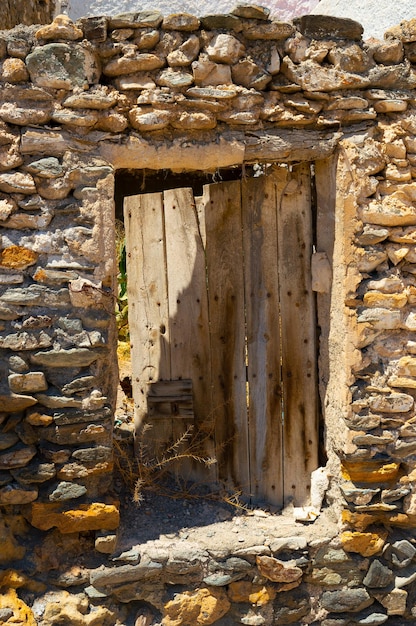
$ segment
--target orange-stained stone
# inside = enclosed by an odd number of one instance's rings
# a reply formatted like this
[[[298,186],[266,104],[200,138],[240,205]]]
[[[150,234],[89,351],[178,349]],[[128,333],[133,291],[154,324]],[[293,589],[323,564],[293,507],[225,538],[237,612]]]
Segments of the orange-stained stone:
[[[202,588],[192,591],[186,591],[175,595],[175,597],[164,606],[164,616],[162,620],[162,626],[183,626],[187,625],[198,626],[207,626],[214,623],[227,613],[231,605],[227,597],[226,591],[221,588]]]
[[[33,409],[26,412],[26,421],[33,426],[47,426],[51,424],[54,420],[52,415],[48,415],[36,409]]]
[[[46,591],[46,585],[34,580],[27,576],[23,573],[13,569],[9,569],[0,572],[0,589],[17,589],[21,587],[25,587],[28,590],[36,593]]]
[[[42,268],[38,268],[33,276],[33,278],[38,282],[47,282],[48,278],[48,276],[44,269]]]
[[[9,619],[7,623],[19,625],[21,624],[27,626],[37,626],[37,623],[31,610],[23,601],[19,599],[15,590],[16,589],[10,589],[4,594],[0,594],[0,609],[9,609],[13,611],[13,616]]]
[[[392,308],[397,309],[401,308],[405,306],[407,302],[407,295],[404,293],[387,294],[375,291],[371,291],[364,294],[363,301],[364,305],[369,307],[373,307]]]
[[[350,480],[355,483],[380,483],[389,482],[397,479],[400,464],[392,462],[392,463],[383,464],[378,461],[348,461],[344,460],[342,464],[342,475],[346,480]]]
[[[262,606],[274,600],[277,594],[276,589],[269,585],[254,584],[248,581],[238,581],[230,584],[228,590],[228,596],[231,602],[250,603],[257,606]]]
[[[373,514],[367,513],[360,513],[352,512],[348,510],[343,510],[341,516],[342,522],[361,532],[363,531],[372,524],[384,524],[404,528],[416,528],[416,515],[409,515],[402,513],[394,513],[378,512]]]
[[[62,534],[93,530],[114,530],[118,528],[120,519],[118,506],[111,504],[96,503],[79,505],[77,509],[63,510],[59,504],[51,503],[42,503],[34,502],[32,506],[31,520],[30,521],[33,526],[41,530],[48,530],[55,526]]]
[[[275,558],[264,555],[256,556],[256,564],[262,576],[263,576],[274,582],[289,584],[299,580],[302,577],[303,571],[292,562],[286,563]]]
[[[0,266],[15,269],[24,269],[36,263],[38,257],[37,253],[29,249],[23,247],[21,246],[13,245],[2,250],[0,254]]]
[[[384,547],[388,534],[386,530],[380,530],[380,533],[372,532],[367,533],[346,531],[341,534],[341,540],[343,547],[346,552],[352,552],[360,554],[365,557],[368,557],[380,553]]]

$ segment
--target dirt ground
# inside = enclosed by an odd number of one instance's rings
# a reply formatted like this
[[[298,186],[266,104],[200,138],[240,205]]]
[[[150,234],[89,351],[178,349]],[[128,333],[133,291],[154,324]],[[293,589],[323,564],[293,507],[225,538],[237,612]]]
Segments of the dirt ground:
[[[225,544],[232,539],[234,533],[243,531],[254,540],[258,532],[285,537],[302,534],[312,541],[337,534],[337,524],[324,510],[314,523],[296,522],[292,506],[281,512],[272,507],[255,508],[244,503],[237,494],[216,488],[184,483],[168,473],[158,476],[156,472],[140,491],[139,502],[135,502],[135,483],[138,476],[133,446],[133,402],[128,380],[131,375],[130,356],[127,351],[124,357],[119,355],[120,382],[115,420],[116,453],[122,456],[114,482],[115,494],[120,501],[121,523],[118,535],[117,552],[127,550],[136,545],[165,536],[169,538],[186,535],[197,542],[206,540],[207,531],[213,532],[219,542]]]

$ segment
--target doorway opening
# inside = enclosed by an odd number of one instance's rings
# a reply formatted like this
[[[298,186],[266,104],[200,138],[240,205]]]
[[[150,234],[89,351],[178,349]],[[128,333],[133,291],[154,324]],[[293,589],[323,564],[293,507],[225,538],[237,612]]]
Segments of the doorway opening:
[[[121,223],[123,205],[124,219],[130,343],[132,347],[131,389],[137,433],[150,422],[156,447],[171,445],[190,426],[202,435],[202,454],[217,461],[208,471],[188,464],[185,471],[194,479],[224,484],[254,503],[267,502],[278,507],[291,500],[298,506],[308,501],[310,473],[318,466],[319,449],[315,300],[311,287],[310,260],[314,243],[313,195],[310,163],[278,165],[228,169],[215,174],[119,171],[116,181],[116,211]]]

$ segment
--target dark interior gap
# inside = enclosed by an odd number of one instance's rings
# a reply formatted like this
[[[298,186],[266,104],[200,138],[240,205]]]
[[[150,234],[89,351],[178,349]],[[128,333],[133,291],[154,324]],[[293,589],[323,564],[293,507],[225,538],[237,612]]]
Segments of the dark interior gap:
[[[317,397],[318,441],[318,467],[324,467],[328,461],[325,445],[325,427],[321,399],[320,395],[318,392]],[[316,182],[315,169],[315,164],[311,162],[310,169],[311,191],[312,234],[313,252],[315,252],[317,248],[317,224],[318,206]],[[321,330],[318,324],[317,303],[317,295],[315,292],[315,316],[316,320],[315,329],[316,361],[316,367],[318,367],[318,353],[320,342],[320,332]],[[318,372],[317,380],[319,380],[319,370]]]
[[[256,164],[253,165],[237,166],[230,168],[220,168],[213,172],[196,171],[176,173],[166,169],[160,170],[141,169],[143,170],[125,169],[117,170],[115,177],[115,205],[116,219],[124,222],[123,211],[123,203],[126,196],[148,193],[162,192],[168,189],[183,188],[187,187],[192,189],[195,196],[203,195],[203,185],[225,181],[240,180],[246,177],[257,176],[265,169]]]

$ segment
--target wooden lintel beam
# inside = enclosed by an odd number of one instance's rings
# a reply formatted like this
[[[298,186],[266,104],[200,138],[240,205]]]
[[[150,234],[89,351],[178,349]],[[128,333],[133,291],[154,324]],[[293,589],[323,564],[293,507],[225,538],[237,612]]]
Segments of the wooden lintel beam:
[[[276,129],[278,130],[256,131],[245,134],[245,162],[259,161],[264,162],[289,162],[312,161],[330,156],[334,151],[342,135],[340,132],[326,132],[314,130],[298,130]]]

